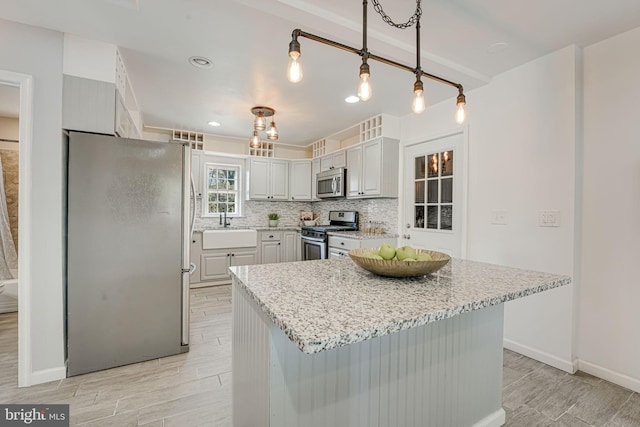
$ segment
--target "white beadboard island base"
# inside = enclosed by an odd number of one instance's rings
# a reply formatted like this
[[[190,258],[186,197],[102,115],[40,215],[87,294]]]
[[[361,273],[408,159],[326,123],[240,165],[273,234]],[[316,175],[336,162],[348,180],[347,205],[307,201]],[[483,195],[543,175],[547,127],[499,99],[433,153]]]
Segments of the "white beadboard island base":
[[[505,424],[505,413],[501,407],[502,393],[503,303],[570,283],[570,277],[455,259],[436,273],[418,278],[404,279],[383,278],[361,269],[349,259],[339,259],[232,267],[233,299],[233,423],[235,427],[360,427],[493,427]]]
[[[467,313],[433,323],[314,354],[305,354],[298,349],[243,290],[233,285],[233,325],[243,324],[243,328],[233,327],[233,426],[238,427],[268,426],[272,427],[327,426],[345,427],[406,426],[434,427],[457,426],[496,427],[505,424],[505,413],[501,406],[502,378],[503,304]]]

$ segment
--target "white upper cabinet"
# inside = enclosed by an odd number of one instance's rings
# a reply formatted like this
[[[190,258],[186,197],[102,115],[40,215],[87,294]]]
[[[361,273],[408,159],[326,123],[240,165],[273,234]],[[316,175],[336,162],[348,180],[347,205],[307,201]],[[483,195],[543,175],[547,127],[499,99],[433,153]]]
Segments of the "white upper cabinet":
[[[319,200],[317,196],[317,192],[316,179],[317,175],[321,170],[321,161],[318,157],[318,159],[313,159],[311,162],[311,184],[312,196],[312,200]]]
[[[253,157],[247,160],[248,164],[247,170],[248,172],[248,200],[288,200],[289,196],[289,162],[288,160]]]
[[[347,150],[347,197],[357,197],[362,195],[362,146],[358,145],[358,146],[351,148]]]
[[[64,34],[63,76],[63,112],[62,123],[64,129],[116,135],[127,138],[142,138],[142,120],[133,91],[117,46],[110,44],[83,38],[69,34]]]
[[[312,162],[309,160],[296,160],[290,162],[290,177],[289,182],[290,186],[289,190],[290,194],[290,200],[295,201],[308,201],[312,200]]]
[[[398,197],[398,176],[399,142],[393,139],[385,138],[377,139],[347,150],[347,198]]]
[[[324,171],[336,168],[346,167],[346,152],[343,150],[337,152],[331,153],[320,158],[320,170]]]

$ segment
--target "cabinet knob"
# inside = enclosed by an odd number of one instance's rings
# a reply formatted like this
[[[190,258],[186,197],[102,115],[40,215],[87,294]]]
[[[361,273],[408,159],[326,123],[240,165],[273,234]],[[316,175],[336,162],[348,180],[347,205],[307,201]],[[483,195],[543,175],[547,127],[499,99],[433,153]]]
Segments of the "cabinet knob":
[[[236,256],[234,255],[236,254],[231,254],[232,257]]]
[[[275,236],[273,235],[269,235],[269,238],[273,238]]]
[[[341,242],[341,245],[344,245],[344,242]]]
[[[291,199],[294,200],[295,200],[295,197],[292,196]]]
[[[227,254],[227,257],[231,256],[229,255],[231,254]]]
[[[278,245],[281,245],[280,241],[279,243],[278,241]]]

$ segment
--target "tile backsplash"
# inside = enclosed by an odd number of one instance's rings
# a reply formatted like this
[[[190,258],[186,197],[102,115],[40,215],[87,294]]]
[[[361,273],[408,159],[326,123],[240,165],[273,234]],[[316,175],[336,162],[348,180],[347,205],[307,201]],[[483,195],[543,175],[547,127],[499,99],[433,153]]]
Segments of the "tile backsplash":
[[[367,221],[382,222],[386,232],[397,233],[398,221],[398,199],[368,199],[362,200],[332,199],[315,202],[271,201],[245,201],[245,216],[238,218],[231,219],[231,226],[268,226],[268,214],[274,212],[280,215],[279,225],[283,226],[292,225],[299,225],[300,211],[312,211],[318,216],[320,224],[329,224],[329,210],[354,210],[359,212],[359,220],[362,228]],[[195,229],[212,228],[219,227],[220,222],[218,217],[201,217],[202,210],[200,198],[196,204]]]

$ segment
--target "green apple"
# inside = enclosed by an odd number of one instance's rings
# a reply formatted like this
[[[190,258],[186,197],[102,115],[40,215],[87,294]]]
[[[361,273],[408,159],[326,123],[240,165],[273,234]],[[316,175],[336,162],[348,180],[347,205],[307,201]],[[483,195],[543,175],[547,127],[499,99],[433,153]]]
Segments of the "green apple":
[[[415,260],[416,256],[416,254],[415,249],[409,246],[404,246],[402,247],[397,249],[396,254],[398,258],[398,260],[404,260],[410,258],[414,260]]]
[[[416,259],[419,261],[432,261],[433,259],[431,255],[427,253],[419,253]]]
[[[394,256],[392,259],[392,260],[397,261],[398,260],[397,256]]]
[[[369,252],[363,255],[363,257],[367,258],[376,259],[384,259],[376,252],[378,251],[371,251],[373,252]]]
[[[393,258],[396,254],[396,250],[393,244],[389,243],[383,243],[380,247],[379,251],[379,255],[384,259],[389,260]]]
[[[404,259],[403,260],[403,261],[408,262],[416,262],[416,259],[410,258],[406,258]]]

